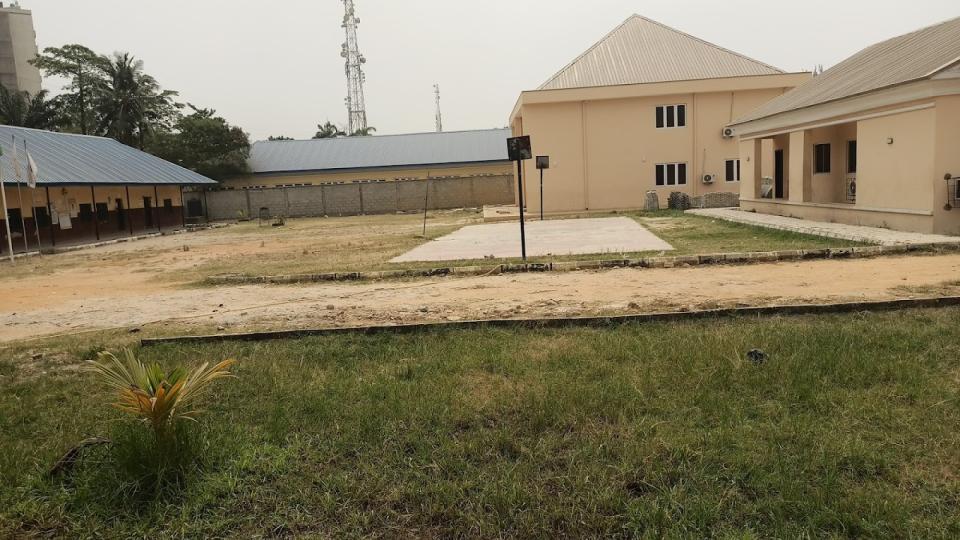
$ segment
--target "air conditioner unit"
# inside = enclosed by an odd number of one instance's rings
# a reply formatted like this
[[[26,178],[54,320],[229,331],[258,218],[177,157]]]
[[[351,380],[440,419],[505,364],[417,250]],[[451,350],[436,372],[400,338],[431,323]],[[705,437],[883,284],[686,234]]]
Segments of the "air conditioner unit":
[[[736,129],[731,127],[725,127],[722,131],[722,137],[726,139],[734,138],[736,135]]]
[[[704,174],[702,178],[702,182],[705,184],[710,184],[714,183],[716,177],[712,174]]]

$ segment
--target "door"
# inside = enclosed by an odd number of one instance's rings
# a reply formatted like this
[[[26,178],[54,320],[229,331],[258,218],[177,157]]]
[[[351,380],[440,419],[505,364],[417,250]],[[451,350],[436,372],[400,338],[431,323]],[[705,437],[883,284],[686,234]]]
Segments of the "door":
[[[852,140],[847,142],[847,152],[846,159],[847,163],[846,170],[845,193],[845,198],[848,203],[856,203],[857,185],[857,140]]]
[[[145,218],[145,228],[152,228],[154,225],[154,220],[152,203],[152,199],[149,197],[143,197],[143,203]]]
[[[784,152],[781,148],[775,151],[774,159],[775,157],[775,168],[774,179],[775,183],[774,192],[774,198],[779,199],[784,198],[784,193],[785,173]]]
[[[118,230],[122,231],[126,229],[126,218],[122,199],[117,198],[115,201],[117,212],[117,222]]]

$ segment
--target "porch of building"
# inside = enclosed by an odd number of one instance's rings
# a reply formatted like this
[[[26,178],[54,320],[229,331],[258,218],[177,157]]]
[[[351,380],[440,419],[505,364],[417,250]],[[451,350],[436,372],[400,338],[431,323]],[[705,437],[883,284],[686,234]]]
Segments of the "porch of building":
[[[5,190],[7,209],[6,220],[0,218],[0,255],[8,254],[7,220],[14,253],[38,251],[177,229],[185,225],[181,187],[169,185],[66,185],[62,184],[40,185],[34,190],[22,185],[6,183]]]

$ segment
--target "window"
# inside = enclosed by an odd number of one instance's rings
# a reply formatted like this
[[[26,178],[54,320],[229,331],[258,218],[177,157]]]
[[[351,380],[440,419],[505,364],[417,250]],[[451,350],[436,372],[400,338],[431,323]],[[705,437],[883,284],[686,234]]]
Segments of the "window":
[[[48,210],[46,207],[35,207],[34,210],[35,221],[39,227],[48,227],[51,225]]]
[[[172,199],[167,198],[163,200],[163,206],[164,210],[168,213],[172,213],[173,211],[173,206]]]
[[[662,186],[685,185],[687,181],[686,169],[687,167],[686,163],[672,163],[668,164],[660,164],[656,165],[656,186]]]
[[[816,144],[814,147],[814,174],[823,174],[831,172],[831,144]]]
[[[656,106],[656,128],[662,128],[685,127],[686,123],[686,105]]]
[[[740,159],[733,159],[731,160],[726,160],[725,165],[726,174],[725,175],[725,180],[728,182],[737,182],[741,180],[740,173]]]
[[[853,174],[857,172],[857,140],[848,141],[847,146],[847,173]]]

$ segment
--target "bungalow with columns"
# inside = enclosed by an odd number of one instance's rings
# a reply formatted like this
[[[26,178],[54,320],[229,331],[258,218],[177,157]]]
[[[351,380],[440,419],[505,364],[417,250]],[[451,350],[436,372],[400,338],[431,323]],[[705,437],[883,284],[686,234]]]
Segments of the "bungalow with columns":
[[[873,45],[730,124],[739,137],[741,163],[741,208],[750,211],[815,220],[881,227],[923,233],[960,234],[960,102],[960,17]],[[772,172],[764,166],[772,153]]]
[[[187,186],[215,185],[215,181],[179,166],[107,138],[61,133],[0,125],[0,172],[4,180],[7,208],[6,217],[0,211],[0,254],[8,255],[7,219],[15,252],[32,251],[175,229],[184,226],[182,189]],[[38,168],[37,187],[32,189],[26,185],[27,168],[26,151],[31,155]],[[21,175],[18,183],[14,161],[14,143],[17,148]]]

